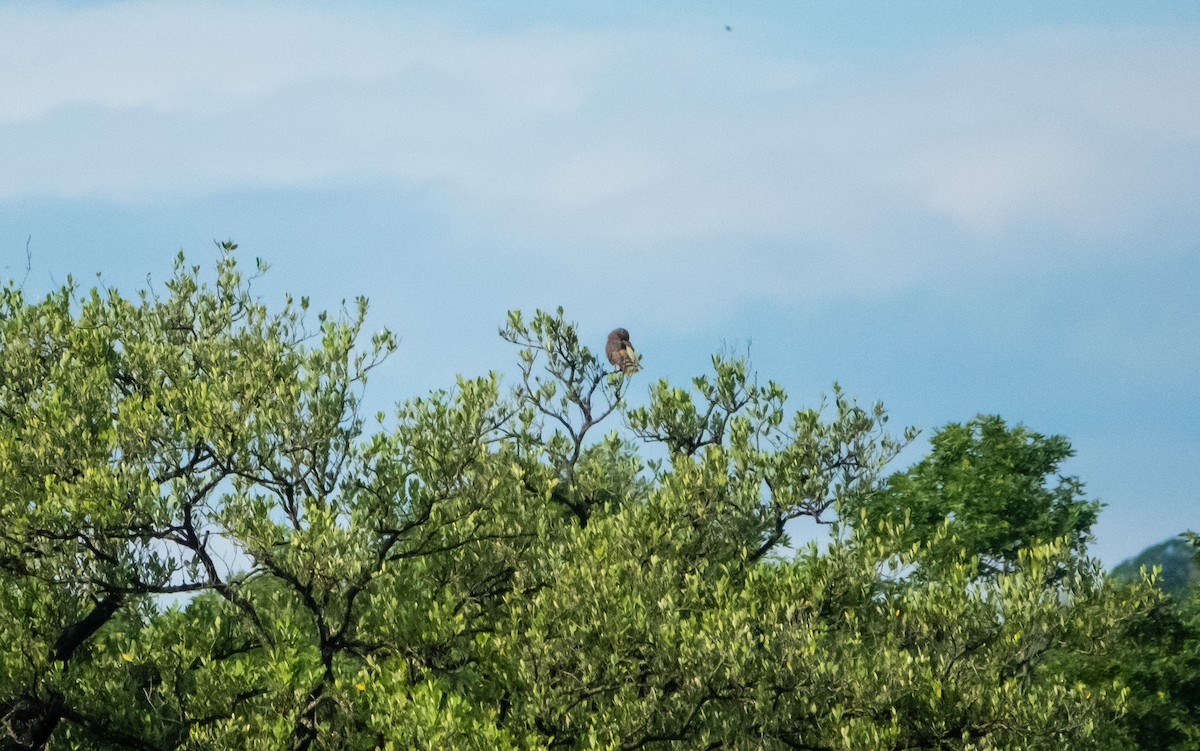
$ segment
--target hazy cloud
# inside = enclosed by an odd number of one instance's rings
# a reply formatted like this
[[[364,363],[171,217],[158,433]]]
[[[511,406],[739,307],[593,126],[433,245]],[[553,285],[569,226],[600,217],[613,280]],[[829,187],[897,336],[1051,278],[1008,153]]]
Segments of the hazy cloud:
[[[787,302],[849,294],[871,294],[933,279],[961,268],[1003,269],[1036,258],[1060,264],[1099,252],[1096,239],[1136,235],[1167,213],[1179,232],[1200,216],[1200,29],[1069,30],[1012,36],[895,59],[887,68],[847,69],[756,48],[754,37],[681,22],[671,28],[537,29],[488,35],[415,13],[220,4],[128,3],[84,9],[4,7],[0,14],[0,198],[79,196],[139,202],[247,187],[301,188],[364,181],[423,187],[438,197],[444,220],[466,235],[486,235],[492,250],[543,264],[564,281],[578,276],[581,267],[637,262],[636,278],[599,278],[596,291],[623,290],[649,313],[720,309],[756,296]],[[1030,232],[1041,232],[1055,242],[1029,244]]]

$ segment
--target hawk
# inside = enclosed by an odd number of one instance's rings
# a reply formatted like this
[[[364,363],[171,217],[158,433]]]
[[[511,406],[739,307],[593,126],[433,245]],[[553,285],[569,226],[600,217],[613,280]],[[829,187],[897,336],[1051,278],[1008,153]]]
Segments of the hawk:
[[[641,369],[639,362],[640,358],[630,343],[629,332],[623,328],[617,328],[608,335],[605,350],[609,362],[619,371],[627,375],[636,372]]]

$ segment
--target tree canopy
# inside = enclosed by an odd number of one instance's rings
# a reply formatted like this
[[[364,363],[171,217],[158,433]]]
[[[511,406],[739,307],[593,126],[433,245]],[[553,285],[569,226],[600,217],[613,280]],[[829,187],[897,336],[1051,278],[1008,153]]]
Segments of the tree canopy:
[[[1045,436],[1018,425],[1010,429],[999,415],[981,415],[965,423],[944,425],[931,439],[931,453],[908,470],[891,475],[883,492],[862,497],[860,507],[872,518],[909,519],[908,539],[930,540],[936,528],[947,524],[950,544],[963,546],[979,555],[981,566],[987,571],[1007,570],[1015,563],[1021,551],[1033,543],[1061,540],[1076,550],[1083,551],[1101,506],[1082,497],[1083,485],[1077,478],[1058,474],[1060,463],[1074,454],[1069,441],[1062,435]]]
[[[494,372],[398,404],[392,415],[361,415],[368,374],[398,346],[388,331],[364,337],[365,300],[339,316],[307,314],[308,301],[288,299],[274,313],[255,296],[228,243],[210,279],[180,258],[163,294],[65,286],[35,301],[10,284],[0,298],[0,732],[6,747],[81,749],[502,749],[1046,749],[1103,747],[1127,700],[1121,678],[1078,662],[1107,655],[1155,598],[1149,587],[1110,584],[1080,546],[1096,512],[1073,481],[1042,483],[1066,453],[1063,444],[986,419],[938,434],[930,459],[887,481],[885,467],[914,433],[888,434],[882,405],[863,406],[837,389],[814,406],[790,411],[781,385],[759,382],[744,360],[719,356],[686,387],[657,380],[639,408],[626,408],[626,396],[643,374],[612,373],[562,312],[510,313],[500,334],[517,348],[517,376],[509,386]],[[836,521],[829,545],[789,548],[789,525]],[[968,461],[980,453],[1018,463],[974,486]]]

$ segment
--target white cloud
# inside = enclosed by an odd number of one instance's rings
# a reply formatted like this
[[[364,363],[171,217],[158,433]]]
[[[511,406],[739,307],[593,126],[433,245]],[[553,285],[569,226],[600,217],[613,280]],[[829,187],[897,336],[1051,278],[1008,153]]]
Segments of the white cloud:
[[[249,186],[299,187],[381,181],[426,188],[441,197],[446,221],[520,258],[544,263],[565,283],[592,269],[637,262],[637,278],[595,282],[598,289],[622,290],[641,305],[685,319],[757,296],[785,302],[885,290],[928,280],[966,263],[987,268],[1019,265],[1030,255],[1065,262],[1100,238],[1133,237],[1166,214],[1182,229],[1200,207],[1200,33],[1195,29],[1082,30],[1025,34],[893,60],[887,69],[838,68],[755,49],[753,37],[696,26],[485,33],[407,12],[179,3],[126,3],[82,10],[0,7],[0,198],[79,196],[138,201]],[[1058,242],[1019,247],[1012,239],[1032,229],[1050,233]]]
[[[584,39],[565,44],[544,38],[525,39],[519,34],[496,40],[448,28],[426,18],[413,18],[397,11],[368,12],[348,7],[322,10],[288,5],[246,7],[231,3],[127,2],[83,9],[0,7],[0,39],[5,96],[0,102],[0,122],[33,122],[63,107],[90,105],[108,109],[149,109],[164,112],[204,113],[215,107],[255,100],[307,84],[380,80],[392,76],[433,71],[477,84],[498,113],[506,109],[520,116],[568,107],[575,97],[571,80],[578,64],[587,61],[591,53]]]
[[[1058,218],[1069,222],[1071,213],[1078,210],[1081,199],[1086,199],[1089,185],[1095,180],[1095,160],[1070,137],[1035,132],[1021,135],[1007,134],[991,137],[985,134],[958,142],[945,142],[934,145],[914,159],[910,167],[914,186],[930,208],[953,219],[963,227],[980,234],[996,232],[1017,218]]]
[[[1200,39],[1193,29],[1129,29],[1032,33],[1000,40],[986,46],[943,51],[936,62],[905,72],[897,88],[918,95],[907,105],[894,103],[900,126],[920,135],[908,138],[913,147],[891,152],[900,155],[897,170],[929,208],[948,217],[967,230],[984,235],[1030,222],[1059,227],[1088,241],[1137,228],[1157,206],[1178,208],[1194,202],[1195,190],[1171,167],[1180,158],[1200,165]]]

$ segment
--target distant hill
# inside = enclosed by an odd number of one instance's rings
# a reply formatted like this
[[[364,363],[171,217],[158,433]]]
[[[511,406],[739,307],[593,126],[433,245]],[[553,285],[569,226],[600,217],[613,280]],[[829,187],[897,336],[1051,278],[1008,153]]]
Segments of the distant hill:
[[[1152,566],[1162,566],[1157,582],[1163,591],[1176,595],[1182,593],[1189,585],[1200,583],[1200,567],[1196,560],[1196,551],[1183,537],[1174,537],[1145,549],[1137,555],[1118,564],[1111,572],[1113,576],[1123,580],[1130,581],[1139,579],[1139,570],[1144,566],[1149,571]]]

